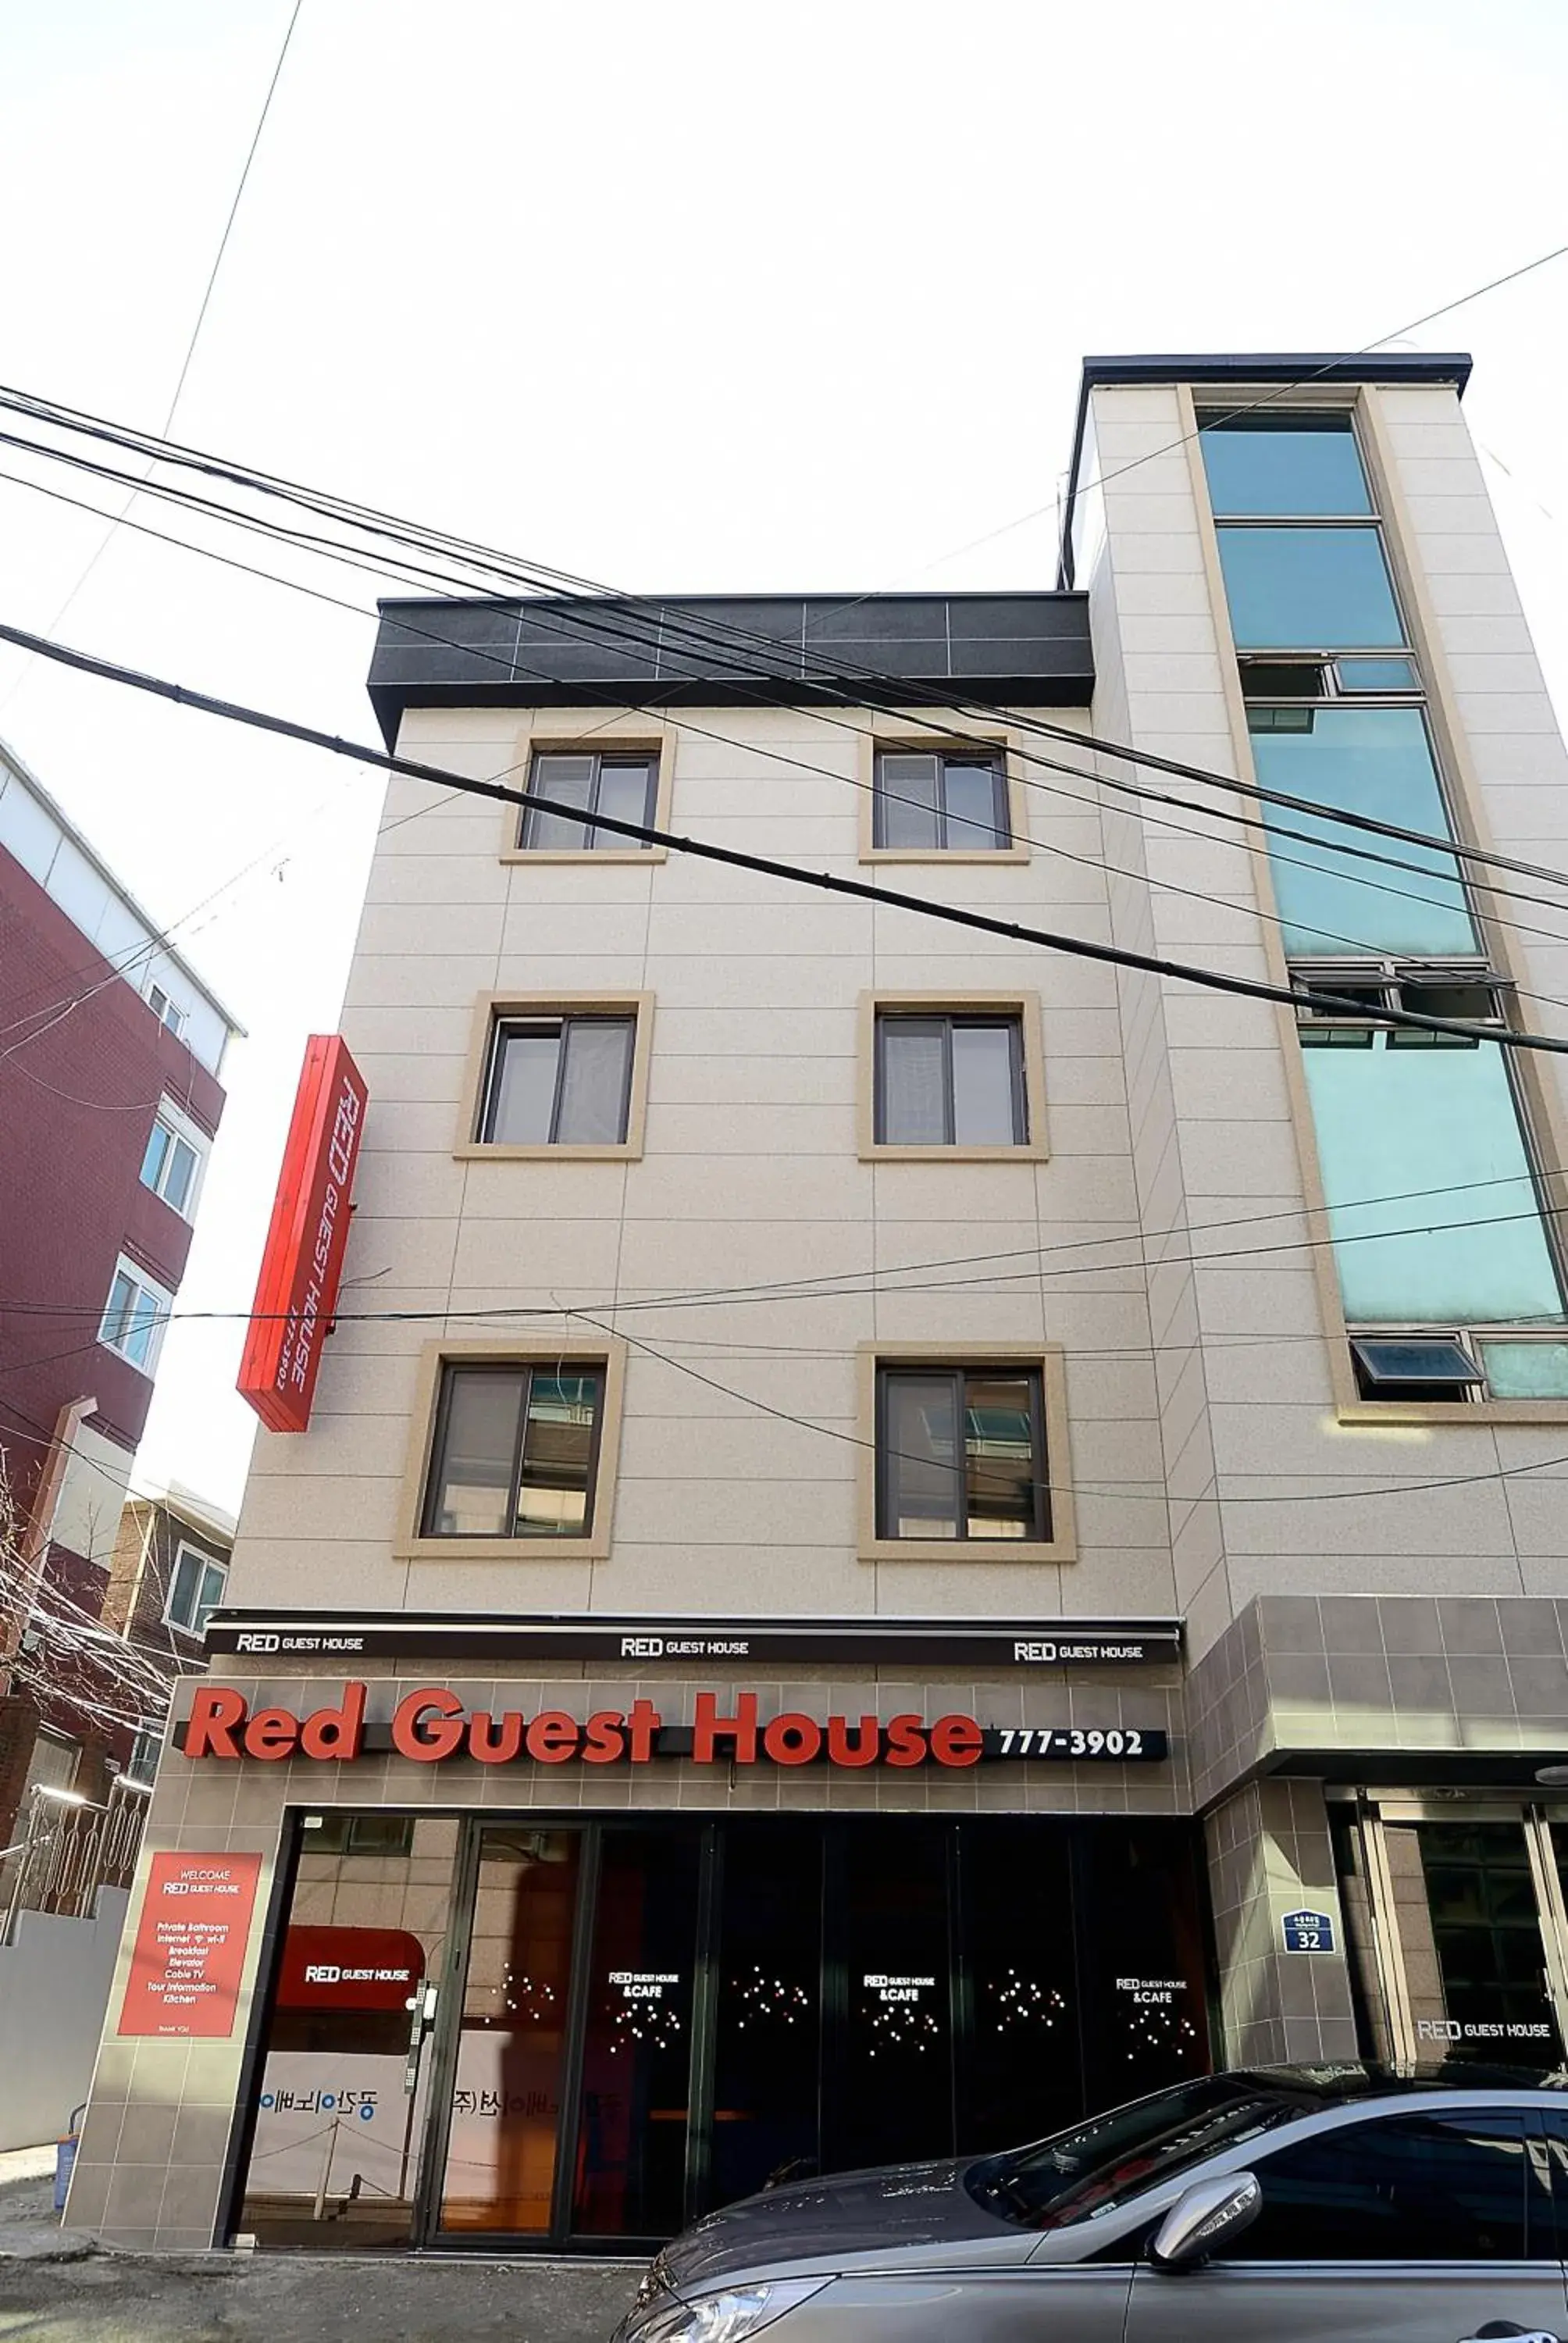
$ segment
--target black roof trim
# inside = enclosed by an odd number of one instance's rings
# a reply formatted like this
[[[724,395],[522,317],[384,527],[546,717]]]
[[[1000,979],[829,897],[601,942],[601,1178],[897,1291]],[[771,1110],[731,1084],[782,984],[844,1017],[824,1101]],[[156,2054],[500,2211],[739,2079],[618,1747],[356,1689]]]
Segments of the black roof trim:
[[[956,698],[981,698],[1005,705],[1088,707],[1095,676],[1086,598],[1066,591],[954,594],[610,596],[384,599],[368,680],[369,695],[389,748],[405,709],[419,706],[651,706],[864,704],[866,693],[903,705],[945,705]]]
[[[1087,357],[1082,362],[1082,386],[1175,383],[1201,384],[1234,383],[1288,384],[1307,388],[1315,382],[1347,384],[1454,383],[1462,393],[1473,369],[1471,354],[1395,351],[1347,354],[1191,354]]]
[[[1168,354],[1088,357],[1083,359],[1059,558],[1058,590],[1070,590],[1076,585],[1071,536],[1091,395],[1095,387],[1150,385],[1275,385],[1306,388],[1315,385],[1453,385],[1462,398],[1473,367],[1469,353],[1372,352],[1340,354]]]

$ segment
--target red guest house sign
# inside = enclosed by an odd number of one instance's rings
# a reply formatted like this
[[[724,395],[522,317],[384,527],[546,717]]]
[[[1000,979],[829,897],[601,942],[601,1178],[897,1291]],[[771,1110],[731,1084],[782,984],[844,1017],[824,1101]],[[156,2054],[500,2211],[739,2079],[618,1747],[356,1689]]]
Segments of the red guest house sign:
[[[929,1723],[918,1714],[811,1716],[792,1711],[763,1720],[756,1693],[697,1694],[691,1725],[668,1725],[647,1697],[578,1719],[563,1710],[471,1711],[450,1688],[429,1684],[407,1694],[385,1723],[367,1720],[367,1684],[350,1681],[337,1702],[300,1715],[284,1706],[252,1707],[244,1691],[206,1683],[195,1689],[188,1721],[176,1730],[176,1742],[189,1760],[350,1761],[368,1753],[389,1753],[421,1765],[461,1757],[487,1765],[646,1765],[660,1758],[682,1757],[699,1765],[800,1766],[822,1760],[836,1767],[967,1767],[993,1757],[1123,1762],[1163,1759],[1168,1747],[1165,1731],[1129,1727],[986,1728],[967,1713],[946,1714]]]
[[[347,1246],[353,1183],[362,1141],[367,1091],[342,1037],[312,1035],[307,1042],[236,1388],[270,1430],[299,1433],[307,1429],[324,1338],[336,1304]]]

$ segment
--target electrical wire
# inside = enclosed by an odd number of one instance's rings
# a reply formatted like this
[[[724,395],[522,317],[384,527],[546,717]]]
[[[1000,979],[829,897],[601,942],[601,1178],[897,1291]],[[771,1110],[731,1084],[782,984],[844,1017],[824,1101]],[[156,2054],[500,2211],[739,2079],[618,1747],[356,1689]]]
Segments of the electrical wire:
[[[656,618],[660,638],[727,652],[735,660],[743,648],[778,659],[778,640],[727,621],[716,621],[675,602],[657,604],[450,538],[336,497],[219,459],[13,389],[0,389],[0,406],[70,431],[158,455],[165,463],[218,477],[256,494],[280,498],[422,550],[453,551],[471,568],[550,593],[563,580],[569,586],[576,628],[648,647],[655,638],[626,630],[644,608]],[[993,700],[959,693],[946,704],[992,717],[1004,714],[1013,728],[1236,794],[1437,852],[1479,867],[1503,869],[1568,887],[1568,873],[1480,848],[1319,803],[1002,707]],[[895,696],[886,713],[908,714],[900,679],[842,659],[827,667],[803,660],[800,672],[782,677],[776,670],[739,669],[745,680],[775,687],[808,681],[850,706],[876,705],[876,694]],[[124,478],[66,451],[0,434],[0,442],[110,478]],[[154,483],[151,491],[232,521],[234,510]],[[334,551],[336,542],[276,527],[269,532],[307,549]],[[931,729],[960,740],[969,737],[932,720]],[[1108,777],[1078,769],[1078,778],[1105,783]],[[450,594],[453,580],[427,572]],[[849,691],[850,683],[875,687],[875,691]],[[833,721],[808,705],[801,713]],[[266,528],[253,515],[240,525]]]
[[[915,912],[919,916],[1113,966],[1134,969],[1230,994],[1365,1018],[1365,1002],[1331,991],[1279,985],[993,917],[840,875],[808,871],[796,865],[598,813],[595,825],[616,835],[824,891]],[[13,626],[0,623],[0,639],[75,670],[224,719],[466,794],[484,796],[574,820],[581,811],[538,794],[467,777],[335,736],[282,717],[246,707],[61,646]],[[1383,1007],[1375,1021],[1552,1054],[1568,1053],[1568,1039]]]
[[[166,437],[174,425],[263,134],[301,10],[302,0],[295,1],[254,130],[186,345],[159,437]],[[120,514],[110,518],[110,526],[45,630],[52,637],[75,602],[112,540],[116,526],[126,518],[139,492],[134,487]],[[3,705],[8,707],[21,685],[19,678]]]
[[[1024,760],[1049,771],[1132,797],[1142,803],[1173,807],[1235,825],[1264,843],[1272,864],[1322,873],[1325,853],[1336,863],[1346,858],[1458,886],[1457,872],[1447,873],[1340,840],[1329,840],[1279,822],[1201,805],[1196,799],[1143,787],[1037,753],[1025,753]],[[1079,855],[1050,840],[1036,841],[1041,852],[1087,867],[1133,878],[1158,890],[1212,904],[1231,912],[1261,919],[1283,931],[1297,924],[1281,914],[1188,887],[1091,856]],[[297,579],[291,579],[142,523],[126,522],[151,538],[356,615],[374,618],[375,612]],[[916,803],[887,787],[792,757],[778,759],[792,770],[810,772],[900,804]],[[1215,838],[1213,831],[1145,814],[1145,827],[1184,838],[1195,838],[1245,855],[1256,850],[1250,842]],[[1430,904],[1432,898],[1331,865],[1331,874],[1337,883],[1352,885],[1396,899]],[[745,745],[710,729],[696,726],[641,703],[621,699],[616,702],[616,711],[657,713],[675,729],[742,749]],[[1504,887],[1473,876],[1471,883],[1493,898],[1528,902],[1568,915],[1568,905],[1531,890]],[[1041,783],[1022,773],[1024,785],[1048,797],[1051,802],[1080,805],[1097,817],[1103,811],[1099,799]],[[95,513],[102,509],[0,467],[0,478],[79,509]],[[1513,918],[1505,920],[1493,910],[1486,915],[1515,934],[1536,935],[1557,945],[1568,940],[1562,932]],[[1360,957],[1386,957],[1386,947],[1332,930],[1313,930],[1320,938],[1349,945]],[[503,669],[509,676],[544,673],[474,645],[469,655]],[[357,560],[340,553],[324,557],[382,578],[391,574],[387,563]],[[398,630],[447,649],[447,638],[415,626],[404,617],[397,621]],[[1568,999],[1515,985],[1509,988],[1520,998],[1568,1008]],[[805,712],[873,743],[882,738],[872,729],[820,717],[820,710]],[[1281,850],[1281,839],[1309,845],[1318,850],[1319,860],[1311,862]],[[575,631],[569,625],[549,629],[564,639],[573,639]],[[1321,819],[1333,820],[1333,809],[1316,809]],[[976,817],[972,825],[990,834],[990,827]],[[1017,724],[1018,711],[1005,710],[1010,725]],[[1088,736],[1072,734],[1072,738],[1088,741]],[[601,687],[583,686],[599,694]],[[532,624],[544,624],[535,613]]]
[[[1389,863],[1428,880],[1442,873],[1433,873],[1429,867],[1412,865],[1396,857],[1376,855],[1340,840],[1330,842],[1274,822],[1259,823],[1244,816],[1227,814],[1220,809],[1200,806],[1189,799],[1170,798],[1169,793],[1146,791],[1136,785],[1121,781],[1111,776],[1092,774],[1081,768],[1036,755],[1028,759],[1055,771],[1093,783],[1097,787],[1121,790],[1143,799],[1177,804],[1212,820],[1218,818],[1240,822],[1244,828],[1263,833],[1267,837],[1271,856],[1274,860],[1293,864],[1299,860],[1282,853],[1275,842],[1282,835],[1313,846],[1322,854],[1325,850],[1332,857],[1353,856],[1357,859]],[[1175,882],[1158,879],[1150,880],[1145,872],[1125,874],[1138,877],[1144,882],[1169,891],[1190,895],[1198,900],[1219,904],[1231,912],[1268,918],[1282,929],[1290,924],[1276,914],[1261,912],[1259,907],[1231,903],[1204,890],[1182,888]],[[1547,904],[1550,909],[1560,910],[1563,907],[1538,896],[1525,894],[1524,890],[1502,889],[1494,883],[1475,879],[1473,873],[1472,882],[1493,896],[1503,894]],[[232,566],[331,602],[338,600],[298,581],[277,578],[274,573],[251,570],[251,565],[234,562]],[[1379,949],[1363,940],[1324,930],[1320,932],[1324,940],[1346,943],[1359,953],[1370,956]],[[1117,870],[1122,866],[1106,864],[1102,860],[1091,857],[1073,857],[1069,850],[1051,846],[1046,840],[1043,850],[1055,852],[1065,859],[1078,860],[1091,868]],[[150,531],[152,535],[181,548],[226,561],[230,558],[206,548],[196,547],[185,539],[165,538],[165,532]],[[1326,809],[1309,799],[1292,800],[1319,820],[1337,820],[1341,817],[1335,809]],[[1455,849],[1452,841],[1428,840],[1423,833],[1411,833],[1412,843],[1426,843],[1446,859],[1452,859]],[[1050,728],[1077,745],[1104,747],[1108,744],[1096,744],[1092,736],[1059,728]],[[1532,991],[1529,988],[1512,987],[1521,996],[1560,1006],[1568,1005],[1559,997]],[[1555,941],[1562,940],[1553,932],[1516,920],[1509,923],[1518,931],[1542,934]],[[1366,886],[1378,885],[1352,872],[1338,871],[1334,874],[1341,881]],[[1182,835],[1211,837],[1211,832],[1195,832],[1184,824],[1163,823],[1157,825]],[[1207,774],[1201,768],[1185,768],[1193,777],[1201,780],[1226,782],[1226,777]],[[43,484],[24,479],[14,474],[3,475],[14,480],[16,485],[41,489],[45,494],[58,494],[43,488]],[[1096,800],[1070,796],[1068,801],[1082,803],[1097,813],[1101,810]],[[840,783],[849,780],[852,784],[865,789],[868,785],[839,773],[832,773],[829,777]],[[363,568],[375,566],[382,576],[387,574],[385,565],[355,561],[350,565]],[[804,767],[799,759],[788,759],[791,765],[802,769],[827,770],[822,768]],[[216,508],[226,518],[236,518],[229,508]],[[863,733],[861,737],[875,738],[854,725],[839,728]],[[1015,724],[1020,721],[1017,711],[1001,711],[1009,715],[1010,722]],[[508,665],[508,672],[528,672],[509,662],[497,662]],[[1379,889],[1394,895],[1404,895],[1409,891],[1396,889]],[[417,634],[422,631],[404,622],[403,631]],[[1116,744],[1109,744],[1111,754],[1123,753]],[[574,628],[555,630],[570,635],[578,630]],[[688,726],[684,728],[703,734],[704,728]],[[1051,793],[1059,800],[1065,793],[1057,789]],[[489,656],[480,648],[475,655],[482,659]],[[323,541],[312,538],[311,543],[320,550]],[[1244,793],[1251,791],[1251,785],[1240,784]],[[708,732],[705,737],[725,739],[722,735]],[[35,447],[35,443],[23,441],[15,444]],[[337,552],[327,557],[337,558],[347,558]],[[294,541],[292,534],[284,532],[286,541]],[[1413,899],[1427,901],[1431,897],[1423,895]],[[1322,866],[1315,863],[1307,867],[1317,870]],[[1284,793],[1267,793],[1282,799]],[[536,611],[534,622],[537,626],[540,621]],[[64,501],[73,503],[79,501],[66,498]],[[432,636],[431,640],[441,641],[441,638]],[[819,716],[820,711],[809,710],[811,714]],[[344,604],[346,608],[354,608],[358,606]],[[646,647],[647,638],[638,638]],[[834,719],[821,719],[826,721],[836,722]],[[1493,912],[1488,915],[1496,920],[1497,914]],[[1169,764],[1173,760],[1160,760]],[[89,466],[89,469],[102,468]]]
[[[1314,1489],[1250,1495],[1212,1493],[1193,1499],[1175,1497],[1163,1475],[1140,1481],[1104,1485],[1077,1481],[1064,1483],[1031,1475],[1008,1475],[1010,1483],[1051,1496],[1093,1496],[1162,1503],[1167,1505],[1209,1502],[1225,1505],[1320,1503],[1375,1498],[1502,1482],[1568,1465],[1568,1454],[1515,1466],[1499,1466],[1483,1473],[1421,1480],[1402,1478],[1365,1489]],[[640,1338],[602,1325],[588,1312],[574,1310],[563,1312],[627,1342],[683,1375],[736,1400],[757,1413],[889,1460],[930,1465],[930,1458],[889,1449],[873,1439],[783,1409],[718,1380]],[[1230,1477],[1276,1477],[1261,1470],[1256,1475],[1234,1473]],[[1227,1475],[1217,1466],[1212,1476],[1215,1484]]]
[[[1206,417],[1197,431],[1181,434],[1081,486],[1084,490],[1101,487],[1191,443],[1205,429],[1241,419],[1322,380],[1344,365],[1376,351],[1568,254],[1567,244],[1548,252],[1355,350],[1340,353],[1309,373],[1273,388],[1264,396]],[[1071,486],[1070,469],[1057,474],[1057,492],[1049,503],[1038,506],[938,556],[910,575],[920,577],[1050,514],[1062,512],[1062,488]],[[859,607],[876,593],[898,589],[882,588],[834,605],[831,616]],[[1060,585],[1066,589],[1065,573],[1058,573]]]

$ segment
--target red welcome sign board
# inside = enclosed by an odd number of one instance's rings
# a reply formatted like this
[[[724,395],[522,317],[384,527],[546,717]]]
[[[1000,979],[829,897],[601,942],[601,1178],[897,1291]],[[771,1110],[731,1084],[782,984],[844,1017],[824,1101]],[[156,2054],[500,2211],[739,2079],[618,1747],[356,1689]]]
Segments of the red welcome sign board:
[[[160,1852],[153,1856],[119,2019],[120,2036],[226,2038],[232,2034],[261,1864],[260,1855],[181,1855]]]
[[[367,1089],[341,1036],[311,1035],[307,1042],[236,1388],[272,1431],[304,1432],[308,1425],[322,1345],[337,1298],[347,1246],[353,1183],[362,1141]]]

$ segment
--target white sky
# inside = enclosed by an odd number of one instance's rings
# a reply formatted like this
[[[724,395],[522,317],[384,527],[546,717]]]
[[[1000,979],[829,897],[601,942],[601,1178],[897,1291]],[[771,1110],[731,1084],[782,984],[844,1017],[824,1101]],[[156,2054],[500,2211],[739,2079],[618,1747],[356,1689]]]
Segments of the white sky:
[[[636,591],[1049,587],[1054,571],[1049,518],[953,559],[951,549],[1054,498],[1085,351],[1352,349],[1567,238],[1568,12],[1558,0],[797,0],[789,8],[648,0],[306,0],[176,423],[182,438]],[[291,0],[0,0],[0,379],[155,429],[166,410]],[[242,1310],[249,1301],[305,1033],[334,1027],[381,794],[375,774],[0,654],[0,727],[152,911],[175,922],[263,854],[264,866],[177,933],[245,1023],[181,1307]],[[339,732],[376,737],[363,687],[373,625],[119,531],[60,628],[62,639]],[[1568,259],[1418,333],[1416,345],[1476,354],[1467,407],[1559,709],[1568,706]],[[141,1463],[236,1504],[254,1421],[233,1393],[238,1326],[172,1329]],[[45,631],[102,528],[0,481],[0,618]],[[320,581],[367,605],[374,587],[332,572]]]

